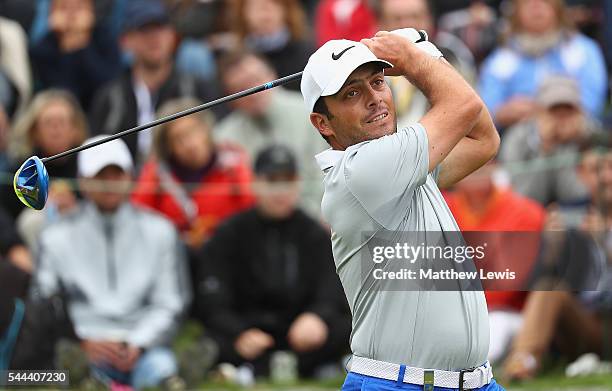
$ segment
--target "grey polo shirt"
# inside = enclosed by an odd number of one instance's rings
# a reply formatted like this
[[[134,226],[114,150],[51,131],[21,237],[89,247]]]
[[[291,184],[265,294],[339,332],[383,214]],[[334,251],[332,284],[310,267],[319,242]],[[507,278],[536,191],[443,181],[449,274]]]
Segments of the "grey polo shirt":
[[[483,291],[415,291],[382,289],[362,274],[364,256],[369,256],[368,242],[376,238],[377,233],[428,231],[460,231],[436,184],[437,169],[431,175],[428,171],[428,138],[423,125],[415,124],[394,134],[353,145],[344,151],[328,150],[317,155],[316,159],[325,175],[324,181],[325,191],[322,203],[322,213],[332,229],[333,253],[338,274],[343,285],[352,314],[352,332],[350,344],[353,354],[363,357],[416,367],[449,370],[457,370],[482,365],[487,359],[489,343],[489,329],[486,303]]]

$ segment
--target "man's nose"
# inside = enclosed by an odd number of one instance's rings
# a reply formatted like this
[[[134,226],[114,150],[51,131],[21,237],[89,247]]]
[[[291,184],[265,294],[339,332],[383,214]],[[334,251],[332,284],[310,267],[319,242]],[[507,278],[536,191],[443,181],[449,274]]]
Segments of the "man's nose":
[[[382,99],[381,92],[375,90],[370,86],[366,89],[367,101],[367,107],[370,108],[377,107],[382,101]]]

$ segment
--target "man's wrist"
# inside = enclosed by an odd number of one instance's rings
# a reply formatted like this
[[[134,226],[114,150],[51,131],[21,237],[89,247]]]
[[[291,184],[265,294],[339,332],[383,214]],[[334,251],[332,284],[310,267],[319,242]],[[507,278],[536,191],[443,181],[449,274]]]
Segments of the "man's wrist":
[[[399,67],[400,72],[411,82],[425,78],[425,73],[429,73],[434,62],[439,60],[428,55],[419,49],[413,44],[406,42],[407,48],[403,57],[402,55],[402,61]]]

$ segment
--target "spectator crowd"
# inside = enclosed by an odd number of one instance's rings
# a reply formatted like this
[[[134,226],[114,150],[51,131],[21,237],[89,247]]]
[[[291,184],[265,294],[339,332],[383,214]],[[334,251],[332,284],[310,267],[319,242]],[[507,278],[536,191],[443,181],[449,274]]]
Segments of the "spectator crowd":
[[[496,159],[444,193],[452,212],[463,231],[529,232],[539,250],[518,256],[510,241],[498,240],[495,254],[532,272],[556,277],[517,288],[487,290],[491,324],[491,359],[510,380],[535,378],[549,357],[573,359],[590,352],[612,360],[612,150],[609,73],[612,68],[612,7],[608,1],[517,0],[5,0],[0,5],[0,369],[69,368],[73,378],[106,386],[157,387],[194,387],[214,374],[245,384],[259,377],[279,376],[280,368],[306,379],[339,376],[348,348],[352,319],[334,266],[329,229],[321,218],[322,176],[313,156],[329,147],[312,126],[297,82],[256,94],[46,164],[51,180],[47,206],[41,212],[25,208],[13,193],[13,173],[29,155],[45,157],[301,70],[313,51],[331,38],[362,39],[381,31],[409,27],[425,30],[449,62],[473,85],[490,111],[502,139]],[[426,97],[403,77],[388,77],[401,128],[419,120],[429,108]],[[191,324],[199,330],[185,350],[177,347]],[[581,264],[580,282],[572,269]]]

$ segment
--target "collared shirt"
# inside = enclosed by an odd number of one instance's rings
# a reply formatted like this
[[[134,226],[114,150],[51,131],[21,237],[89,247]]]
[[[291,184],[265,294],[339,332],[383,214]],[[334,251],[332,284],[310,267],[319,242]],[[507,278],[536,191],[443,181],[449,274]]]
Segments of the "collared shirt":
[[[353,354],[363,357],[416,367],[449,370],[465,369],[483,364],[486,360],[489,346],[489,330],[486,302],[482,291],[468,291],[390,290],[382,288],[379,281],[368,279],[362,273],[365,259],[371,255],[368,245],[380,236],[405,232],[439,232],[460,231],[436,184],[437,169],[429,174],[428,141],[423,125],[416,124],[389,135],[354,145],[343,151],[327,150],[315,157],[325,175],[322,208],[323,216],[331,226],[334,260],[353,315],[351,345]]]

